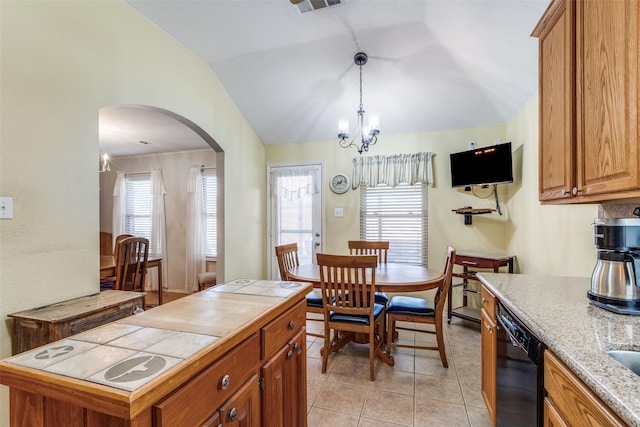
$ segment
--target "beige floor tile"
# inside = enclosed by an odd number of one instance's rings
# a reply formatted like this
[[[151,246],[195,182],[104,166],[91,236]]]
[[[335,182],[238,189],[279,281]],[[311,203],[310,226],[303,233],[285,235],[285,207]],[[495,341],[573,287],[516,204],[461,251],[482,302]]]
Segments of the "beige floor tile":
[[[370,388],[364,406],[362,413],[362,417],[399,424],[405,426],[413,426],[414,399],[413,396],[395,393],[379,390],[375,388]]]
[[[370,382],[370,374],[369,365],[367,365],[347,362],[348,359],[342,359],[337,361],[331,374],[328,379],[329,382],[335,382],[346,383],[366,387],[368,387]],[[376,366],[376,375],[380,368]]]
[[[334,427],[357,427],[360,416],[337,412],[316,407],[311,409],[308,415],[308,427],[325,427],[329,426]]]
[[[484,401],[482,397],[481,388],[481,381],[472,381],[465,379],[461,379],[460,384],[462,391],[465,405],[470,406],[482,408],[486,408]]]
[[[415,373],[453,379],[457,378],[457,372],[455,368],[455,364],[453,358],[448,359],[448,368],[443,367],[441,359],[439,357],[435,358],[431,357],[421,357],[415,356]]]
[[[415,393],[416,397],[445,401],[453,403],[464,404],[464,402],[460,386],[457,379],[445,378],[425,375],[415,374]]]
[[[307,357],[307,379],[320,379],[324,381],[328,378],[333,369],[335,365],[335,360],[328,360],[327,372],[323,374],[321,371],[322,365],[322,360]]]
[[[494,427],[486,407],[479,408],[467,406],[467,412],[469,421],[471,427]]]
[[[358,427],[398,427],[402,424],[398,424],[369,418],[361,417],[359,422]]]
[[[415,402],[416,411],[414,427],[469,427],[469,423],[464,405],[441,401],[421,398],[416,397]]]
[[[395,353],[392,355],[394,359],[394,364],[393,369],[394,369],[406,372],[415,373],[415,357],[412,355],[403,354],[399,353]]]
[[[320,379],[311,379],[307,378],[307,401],[308,405],[313,405],[323,387],[326,382],[324,378]]]
[[[367,388],[343,383],[331,382],[327,381],[314,403],[314,407],[351,414],[359,416],[361,414],[367,392]]]
[[[413,396],[414,392],[414,373],[401,371],[385,364],[380,364],[379,368],[376,372],[375,384],[371,382],[370,388],[404,394]]]

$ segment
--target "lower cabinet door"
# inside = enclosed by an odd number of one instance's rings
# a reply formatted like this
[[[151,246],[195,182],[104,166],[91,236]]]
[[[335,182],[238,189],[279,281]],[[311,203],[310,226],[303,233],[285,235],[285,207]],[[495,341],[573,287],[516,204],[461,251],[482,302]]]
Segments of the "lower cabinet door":
[[[227,427],[261,427],[261,412],[260,389],[258,375],[253,375],[220,409],[220,417],[221,425]],[[215,424],[205,423],[206,426],[215,426]]]
[[[552,402],[547,398],[545,398],[544,403],[544,408],[543,427],[569,427],[567,423],[563,420],[557,409],[554,407]]]
[[[481,381],[481,392],[493,424],[496,425],[496,365],[497,361],[496,348],[497,344],[496,323],[494,319],[490,318],[487,310],[481,309],[481,353],[482,362]]]
[[[303,327],[287,345],[264,364],[262,368],[263,385],[262,402],[263,407],[262,420],[264,427],[290,427],[307,426],[306,412],[307,408],[306,395],[306,335]]]

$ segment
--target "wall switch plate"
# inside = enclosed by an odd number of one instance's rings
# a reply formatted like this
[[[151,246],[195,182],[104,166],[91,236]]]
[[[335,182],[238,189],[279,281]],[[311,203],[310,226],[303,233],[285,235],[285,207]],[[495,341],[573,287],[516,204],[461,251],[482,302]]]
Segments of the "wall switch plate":
[[[9,197],[0,197],[0,219],[12,219],[13,217],[13,199]]]
[[[338,218],[339,217],[343,217],[344,215],[343,208],[334,208],[334,217]]]

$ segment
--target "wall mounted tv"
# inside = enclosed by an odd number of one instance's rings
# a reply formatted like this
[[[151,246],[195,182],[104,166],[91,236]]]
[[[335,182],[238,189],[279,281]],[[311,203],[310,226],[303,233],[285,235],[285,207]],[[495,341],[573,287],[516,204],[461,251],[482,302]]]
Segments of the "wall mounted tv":
[[[452,187],[467,187],[479,185],[487,185],[513,182],[512,158],[511,143],[507,143],[450,154]]]

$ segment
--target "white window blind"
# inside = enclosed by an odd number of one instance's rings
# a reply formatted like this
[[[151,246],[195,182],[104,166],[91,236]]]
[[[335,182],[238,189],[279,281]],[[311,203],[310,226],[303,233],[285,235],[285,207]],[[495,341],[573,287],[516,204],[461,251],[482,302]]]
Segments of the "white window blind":
[[[153,210],[151,184],[151,173],[140,173],[138,174],[127,174],[125,178],[126,193],[125,204],[125,218],[124,225],[125,233],[151,240],[152,230],[152,212]]]
[[[202,221],[202,232],[205,237],[205,256],[208,258],[215,258],[217,255],[217,182],[216,169],[212,168],[208,168],[202,170],[203,190]]]
[[[388,262],[415,264],[427,266],[428,220],[428,208],[427,185],[421,183],[416,185],[401,184],[394,187],[386,186],[369,187],[361,186],[360,235],[361,240],[389,240]]]

